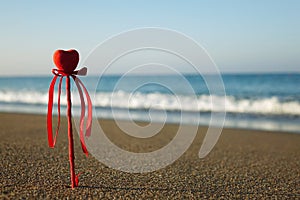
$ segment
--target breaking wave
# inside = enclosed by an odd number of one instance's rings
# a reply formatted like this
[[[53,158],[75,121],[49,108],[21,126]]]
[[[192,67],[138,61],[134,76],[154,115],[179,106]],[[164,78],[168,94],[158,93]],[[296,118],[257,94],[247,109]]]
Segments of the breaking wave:
[[[122,91],[112,92],[100,92],[95,94],[94,96],[91,94],[92,101],[94,106],[108,108],[137,109],[144,110],[153,109],[169,111],[205,112],[222,112],[222,106],[225,102],[226,112],[233,113],[255,114],[270,115],[285,115],[300,116],[300,102],[297,100],[281,101],[277,96],[261,98],[239,98],[232,96],[226,96],[202,95],[194,96],[190,95],[188,96],[171,94],[153,93],[130,93]],[[48,94],[46,93],[31,91],[0,91],[0,103],[28,104],[35,105],[37,104],[42,105],[47,105],[48,101]],[[73,105],[78,106],[80,105],[78,95],[74,93],[73,96]],[[62,93],[61,100],[61,104],[66,106],[66,96]],[[212,105],[212,98],[214,99],[215,105]]]

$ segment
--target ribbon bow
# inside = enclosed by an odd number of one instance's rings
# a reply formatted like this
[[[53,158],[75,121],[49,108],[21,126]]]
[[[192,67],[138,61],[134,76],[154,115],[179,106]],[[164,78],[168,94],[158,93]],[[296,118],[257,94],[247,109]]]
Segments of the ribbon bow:
[[[88,108],[87,120],[86,125],[85,136],[88,137],[91,135],[92,115],[92,105],[90,97],[86,88],[83,84],[80,79],[75,76],[80,75],[85,76],[87,72],[87,68],[85,66],[84,68],[68,73],[62,70],[52,69],[52,73],[55,75],[52,80],[49,88],[48,111],[47,117],[47,121],[48,141],[49,147],[54,148],[59,130],[60,126],[60,100],[62,80],[66,75],[68,81],[70,75],[72,77],[78,89],[79,94],[81,103],[80,129],[80,140],[83,152],[88,156],[88,152],[85,144],[84,135],[84,128],[85,106],[85,102],[83,92],[84,91],[86,97]],[[53,140],[52,119],[53,100],[54,92],[54,88],[56,81],[58,77],[60,77],[59,81],[58,90],[58,121],[56,129],[56,134]],[[67,90],[71,90],[68,87]]]

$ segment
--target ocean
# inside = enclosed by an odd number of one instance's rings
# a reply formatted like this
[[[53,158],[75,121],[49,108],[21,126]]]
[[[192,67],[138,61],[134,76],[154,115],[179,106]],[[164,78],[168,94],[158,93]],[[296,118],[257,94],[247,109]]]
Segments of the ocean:
[[[209,91],[203,78],[199,75],[187,74],[180,77],[176,75],[133,75],[124,77],[117,75],[105,75],[100,78],[95,76],[79,77],[88,88],[94,107],[94,115],[101,119],[111,119],[130,120],[150,122],[177,123],[196,125],[209,125],[212,114],[220,112],[219,104],[211,105],[211,97],[216,101],[225,102],[226,116],[224,126],[226,127],[289,132],[300,133],[300,74],[222,74],[226,96]],[[0,112],[47,114],[48,90],[52,77],[0,77]],[[80,110],[80,103],[76,89],[72,84],[73,115],[78,115]],[[61,101],[62,114],[65,114],[66,96],[63,90]],[[211,124],[215,126],[223,126],[221,118],[220,123]],[[54,107],[54,115],[56,110]]]

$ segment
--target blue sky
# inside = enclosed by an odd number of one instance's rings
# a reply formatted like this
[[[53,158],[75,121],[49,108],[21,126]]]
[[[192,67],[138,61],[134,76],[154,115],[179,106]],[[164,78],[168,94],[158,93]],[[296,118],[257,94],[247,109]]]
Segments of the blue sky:
[[[50,74],[50,69],[53,68],[52,55],[55,50],[59,48],[67,49],[74,48],[79,50],[82,58],[86,57],[88,53],[97,45],[113,35],[132,29],[144,27],[159,27],[176,30],[183,33],[192,38],[205,48],[218,66],[221,72],[300,72],[300,1],[253,0],[245,1],[177,1],[173,0],[160,1],[156,0],[146,1],[34,1],[22,1],[9,0],[0,2],[0,36],[1,40],[0,53],[0,75],[42,75]]]

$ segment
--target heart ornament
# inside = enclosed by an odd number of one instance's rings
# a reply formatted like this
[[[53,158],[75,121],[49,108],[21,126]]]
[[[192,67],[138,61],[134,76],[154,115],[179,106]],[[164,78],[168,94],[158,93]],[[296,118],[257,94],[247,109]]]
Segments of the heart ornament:
[[[78,64],[79,60],[79,54],[76,50],[72,49],[66,51],[64,50],[57,50],[55,51],[53,56],[53,60],[58,69],[63,71],[66,73],[71,74],[76,68]]]

